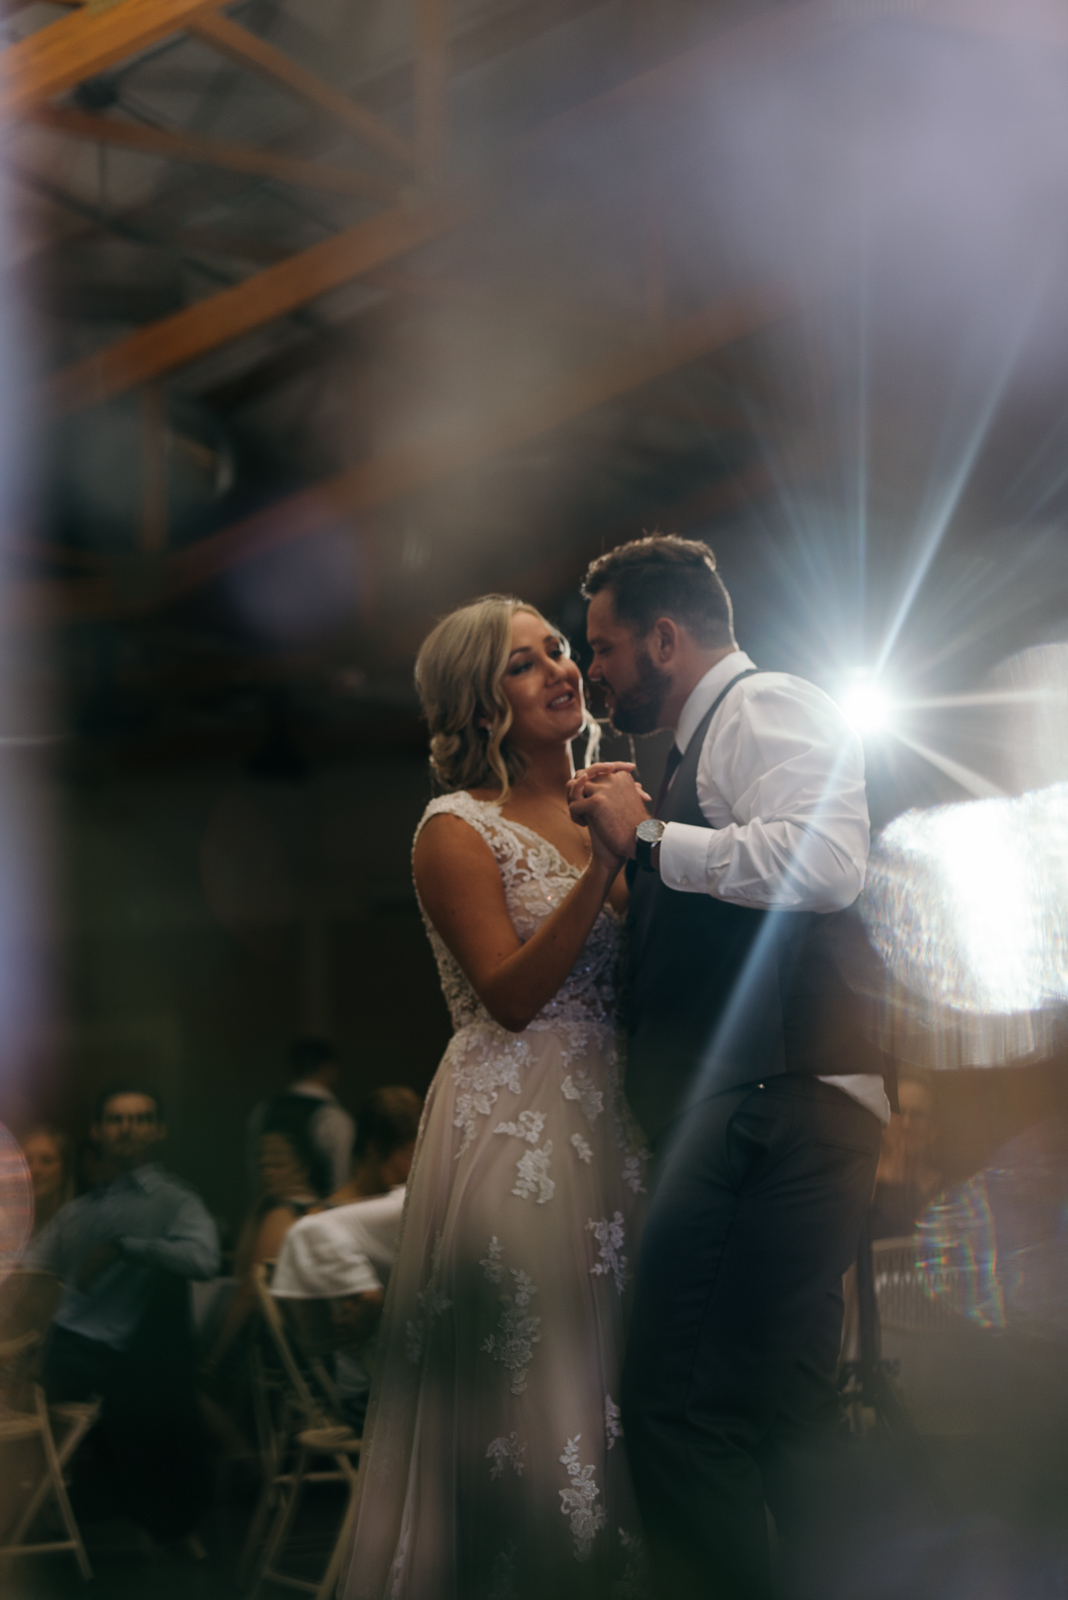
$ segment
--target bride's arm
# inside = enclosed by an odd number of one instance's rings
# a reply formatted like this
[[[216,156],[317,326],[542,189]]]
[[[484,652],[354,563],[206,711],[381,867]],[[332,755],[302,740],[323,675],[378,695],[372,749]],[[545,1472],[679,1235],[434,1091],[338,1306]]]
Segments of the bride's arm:
[[[520,1032],[555,994],[574,966],[622,864],[595,846],[594,858],[568,895],[525,944],[519,941],[508,913],[502,878],[491,850],[475,830],[459,818],[445,813],[431,819],[423,828],[416,845],[413,864],[418,894],[429,918],[467,976],[491,1016],[509,1031]]]

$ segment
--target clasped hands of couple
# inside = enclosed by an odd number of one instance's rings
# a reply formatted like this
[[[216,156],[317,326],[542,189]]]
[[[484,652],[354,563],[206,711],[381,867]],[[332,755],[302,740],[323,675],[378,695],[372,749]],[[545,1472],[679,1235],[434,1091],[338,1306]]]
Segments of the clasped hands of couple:
[[[575,823],[588,828],[595,853],[599,847],[620,862],[636,855],[636,828],[650,816],[651,797],[641,786],[637,778],[635,764],[631,762],[605,762],[594,764],[577,772],[566,788],[571,818]]]

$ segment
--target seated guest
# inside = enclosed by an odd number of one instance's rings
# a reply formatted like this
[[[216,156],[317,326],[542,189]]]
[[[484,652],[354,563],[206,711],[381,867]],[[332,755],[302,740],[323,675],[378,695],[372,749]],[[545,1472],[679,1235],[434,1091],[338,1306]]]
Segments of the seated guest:
[[[56,1128],[48,1125],[39,1125],[28,1132],[20,1142],[31,1176],[34,1204],[34,1235],[40,1232],[62,1206],[74,1198],[73,1158],[70,1143],[66,1135]]]
[[[289,1230],[272,1281],[272,1293],[282,1299],[330,1301],[339,1342],[363,1345],[374,1335],[392,1266],[421,1111],[421,1100],[411,1089],[398,1086],[375,1090],[359,1109],[356,1167],[349,1185],[333,1196],[331,1208],[309,1215]],[[358,1430],[362,1423],[371,1378],[354,1356],[338,1356],[337,1377],[349,1419]]]
[[[355,1165],[349,1181],[333,1192],[328,1199],[314,1209],[320,1211],[383,1194],[406,1183],[415,1144],[422,1108],[422,1099],[406,1086],[385,1086],[374,1091],[361,1103],[358,1115],[358,1136],[354,1153]]]
[[[249,1163],[254,1172],[258,1162],[259,1139],[265,1130],[281,1116],[288,1128],[303,1124],[308,1137],[330,1167],[328,1190],[341,1188],[349,1179],[355,1130],[352,1117],[339,1103],[335,1094],[339,1076],[339,1069],[333,1047],[324,1039],[301,1038],[294,1043],[289,1053],[290,1083],[282,1093],[258,1104],[248,1121]]]
[[[255,1269],[278,1258],[285,1237],[295,1222],[324,1197],[330,1182],[330,1168],[310,1139],[305,1125],[299,1117],[289,1122],[284,1109],[274,1108],[259,1141],[258,1162],[262,1194],[244,1225],[235,1256],[235,1275],[239,1281],[217,1338],[203,1369],[207,1374],[217,1367],[233,1347],[256,1303]]]
[[[936,1158],[937,1123],[932,1088],[926,1081],[910,1073],[900,1077],[898,1088],[899,1109],[883,1132],[870,1219],[871,1239],[902,1237],[911,1234],[921,1214],[940,1187],[941,1177]]]
[[[105,1181],[58,1212],[27,1251],[27,1265],[56,1272],[66,1286],[49,1339],[44,1375],[46,1390],[55,1402],[102,1396],[102,1414],[88,1441],[96,1470],[92,1486],[110,1497],[106,1510],[128,1515],[162,1543],[175,1543],[190,1534],[210,1499],[203,1440],[195,1400],[195,1369],[188,1282],[217,1275],[220,1257],[214,1223],[196,1193],[152,1160],[166,1133],[159,1095],[141,1085],[118,1085],[98,1097],[92,1134],[106,1165]]]

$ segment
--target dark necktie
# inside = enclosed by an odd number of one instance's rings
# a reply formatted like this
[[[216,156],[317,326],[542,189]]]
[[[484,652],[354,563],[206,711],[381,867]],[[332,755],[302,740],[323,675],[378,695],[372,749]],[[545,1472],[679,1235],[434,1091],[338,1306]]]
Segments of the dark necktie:
[[[667,758],[664,774],[653,812],[654,817],[660,817],[672,779],[683,758],[683,754],[673,742]]]

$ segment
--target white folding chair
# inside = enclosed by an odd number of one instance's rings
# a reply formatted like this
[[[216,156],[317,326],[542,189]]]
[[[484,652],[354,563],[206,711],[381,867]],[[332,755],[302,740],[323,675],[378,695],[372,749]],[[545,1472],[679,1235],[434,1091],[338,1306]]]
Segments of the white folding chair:
[[[278,1341],[268,1320],[276,1310],[273,1300],[259,1306],[263,1314],[263,1332],[267,1333],[275,1353],[275,1365],[271,1365],[258,1338],[249,1346],[249,1368],[253,1414],[260,1460],[261,1488],[236,1571],[237,1586],[246,1588],[262,1557],[264,1542],[273,1513],[293,1483],[293,1472],[288,1464],[297,1452],[296,1436],[308,1423],[312,1402],[303,1378],[287,1346],[279,1364]],[[266,1290],[273,1262],[255,1268],[255,1282]]]
[[[0,1547],[0,1558],[69,1551],[74,1554],[83,1578],[88,1581],[93,1575],[66,1489],[64,1470],[78,1446],[99,1415],[100,1402],[92,1402],[49,1407],[39,1384],[33,1384],[34,1410],[29,1413],[12,1413],[0,1419],[0,1446],[39,1440],[44,1458],[44,1472],[32,1491],[26,1507],[9,1537]],[[66,1532],[66,1538],[26,1543],[29,1530],[47,1502],[53,1496]],[[57,1445],[53,1430],[53,1419],[64,1427]]]
[[[91,1579],[92,1571],[68,1496],[64,1473],[81,1442],[100,1414],[100,1401],[49,1405],[35,1374],[49,1325],[62,1293],[62,1283],[50,1273],[17,1269],[0,1288],[0,1372],[2,1376],[3,1410],[0,1414],[0,1452],[6,1446],[18,1451],[23,1473],[34,1473],[16,1487],[29,1491],[25,1506],[0,1545],[0,1558],[68,1551],[73,1552],[84,1580]],[[67,1537],[28,1543],[30,1531],[46,1504],[53,1498]],[[40,1447],[42,1462],[40,1470],[28,1468],[28,1449],[35,1441]],[[4,1474],[8,1484],[12,1484],[12,1474]]]
[[[289,1406],[279,1374],[269,1369],[258,1341],[250,1345],[248,1358],[252,1408],[260,1466],[261,1487],[236,1571],[236,1582],[241,1589],[247,1587],[252,1570],[262,1548],[270,1518],[282,1488],[290,1479],[284,1468],[293,1430],[289,1425]]]
[[[265,1269],[256,1269],[257,1300],[284,1377],[290,1405],[298,1426],[290,1445],[295,1455],[292,1471],[277,1471],[273,1486],[276,1497],[275,1514],[252,1589],[254,1597],[267,1582],[314,1595],[320,1600],[331,1600],[337,1586],[351,1522],[360,1441],[349,1427],[338,1420],[327,1400],[316,1397],[292,1349],[277,1304],[269,1292]],[[317,1583],[283,1571],[277,1563],[288,1540],[306,1484],[343,1481],[348,1487],[347,1504],[323,1578]],[[334,1462],[333,1468],[315,1467],[315,1462],[325,1458]]]

